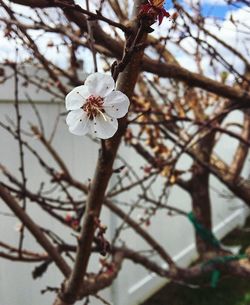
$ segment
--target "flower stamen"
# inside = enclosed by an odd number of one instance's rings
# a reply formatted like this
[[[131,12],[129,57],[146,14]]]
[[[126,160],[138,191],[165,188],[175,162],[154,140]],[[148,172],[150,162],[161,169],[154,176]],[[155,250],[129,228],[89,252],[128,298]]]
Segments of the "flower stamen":
[[[107,119],[105,115],[104,114],[100,109],[96,108],[96,109],[103,117],[106,122],[107,120]]]
[[[101,114],[105,121],[108,121],[103,113],[104,112],[103,105],[103,98],[99,96],[94,96],[92,95],[87,98],[86,102],[82,107],[82,108],[87,114],[87,115],[91,121],[92,120],[99,114]]]

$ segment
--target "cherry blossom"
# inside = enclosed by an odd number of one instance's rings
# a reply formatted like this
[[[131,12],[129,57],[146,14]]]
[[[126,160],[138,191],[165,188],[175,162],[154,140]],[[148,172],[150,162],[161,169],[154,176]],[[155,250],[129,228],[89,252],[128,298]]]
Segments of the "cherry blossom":
[[[84,84],[75,88],[67,94],[65,99],[66,109],[70,111],[67,116],[66,121],[70,132],[80,136],[89,133],[96,137],[103,139],[107,139],[112,137],[118,129],[118,123],[117,119],[125,116],[128,111],[129,103],[128,97],[120,91],[115,90],[115,83],[112,77],[106,74],[97,72],[88,76]]]

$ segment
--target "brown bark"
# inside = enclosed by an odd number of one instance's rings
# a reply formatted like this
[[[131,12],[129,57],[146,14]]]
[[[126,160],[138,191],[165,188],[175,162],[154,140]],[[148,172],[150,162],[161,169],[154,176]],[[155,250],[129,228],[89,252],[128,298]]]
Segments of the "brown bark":
[[[66,278],[70,273],[70,268],[57,250],[51,243],[43,233],[41,230],[19,205],[17,201],[15,199],[8,191],[5,187],[0,184],[0,196],[7,205],[13,212],[23,223],[25,226],[31,233],[36,239],[39,244],[43,247],[54,261],[57,266]]]
[[[83,278],[86,272],[91,251],[96,225],[96,221],[99,217],[104,199],[104,196],[111,176],[113,171],[113,164],[123,135],[126,129],[126,117],[121,119],[120,118],[118,131],[112,139],[102,142],[102,147],[95,172],[94,178],[92,181],[86,205],[86,209],[81,231],[79,237],[75,263],[74,268],[63,290],[59,295],[54,304],[61,305],[73,304],[77,299],[83,284]],[[132,55],[128,64],[124,70],[120,74],[117,83],[117,90],[122,91],[131,99],[134,89],[140,69],[142,54],[143,56],[143,50],[136,52]],[[134,26],[136,32],[139,30],[136,19]],[[140,42],[144,42],[146,38],[146,33],[142,37]]]
[[[182,81],[189,86],[194,87],[198,87],[223,97],[234,100],[234,107],[249,107],[250,103],[250,96],[246,91],[231,87],[196,73],[194,73],[173,63],[162,63],[144,56],[142,63],[142,69],[162,77],[172,78],[176,80]],[[96,42],[102,45],[113,53],[113,56],[119,58],[122,56],[123,44],[117,41],[103,31],[99,25],[95,24],[93,28],[93,35]],[[10,1],[13,2],[28,6],[45,8],[53,6],[63,7],[63,3],[59,1],[52,2],[45,0],[34,1],[30,0],[14,0]],[[74,10],[66,9],[65,13],[70,20],[78,25],[82,31],[87,32],[87,26],[86,19],[83,14]],[[70,0],[67,2],[72,3]]]
[[[199,163],[195,159],[194,161],[192,174],[191,183],[191,190],[190,194],[192,198],[192,206],[193,212],[198,221],[207,229],[210,230],[212,229],[211,212],[211,204],[209,192],[209,177],[210,173],[208,169],[204,167]],[[198,143],[195,149],[199,159],[208,164],[210,163],[210,158],[214,142],[215,133],[211,132],[203,137]],[[202,239],[197,232],[195,232],[197,249],[199,254],[202,256],[208,251],[211,250],[211,245]]]

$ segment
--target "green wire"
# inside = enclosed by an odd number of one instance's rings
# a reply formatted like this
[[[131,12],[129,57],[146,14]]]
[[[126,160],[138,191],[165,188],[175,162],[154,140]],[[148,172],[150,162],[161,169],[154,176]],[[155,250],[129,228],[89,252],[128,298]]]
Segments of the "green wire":
[[[202,269],[209,265],[218,264],[226,264],[226,263],[231,261],[243,259],[249,257],[245,254],[240,254],[238,255],[229,255],[221,257],[216,257],[212,259],[209,260],[203,264],[202,265]],[[216,269],[212,271],[210,286],[213,288],[216,288],[220,277],[221,273],[218,269]]]
[[[217,248],[220,248],[220,243],[219,241],[210,230],[206,229],[202,224],[197,221],[197,219],[193,213],[194,212],[191,212],[187,214],[188,218],[193,225],[198,235],[206,242]],[[226,263],[231,261],[243,259],[249,257],[245,254],[240,254],[236,255],[229,255],[221,257],[217,257],[213,258],[202,264],[201,268],[203,269],[207,266],[215,264],[226,264]],[[220,277],[221,273],[218,269],[216,269],[212,271],[210,284],[212,288],[216,288]]]
[[[196,231],[201,238],[206,242],[217,248],[220,248],[220,243],[218,240],[211,231],[205,228],[202,224],[198,222],[196,217],[194,216],[193,212],[191,212],[187,214],[188,218],[193,225]]]

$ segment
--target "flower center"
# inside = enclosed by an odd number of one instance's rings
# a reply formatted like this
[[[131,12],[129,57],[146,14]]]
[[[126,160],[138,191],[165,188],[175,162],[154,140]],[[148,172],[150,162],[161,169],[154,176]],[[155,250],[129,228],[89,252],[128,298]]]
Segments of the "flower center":
[[[104,114],[105,112],[103,108],[103,98],[99,96],[96,96],[90,95],[87,99],[85,104],[82,107],[82,109],[86,112],[89,119],[92,120],[98,115],[102,115],[105,121],[107,121],[107,120]]]

